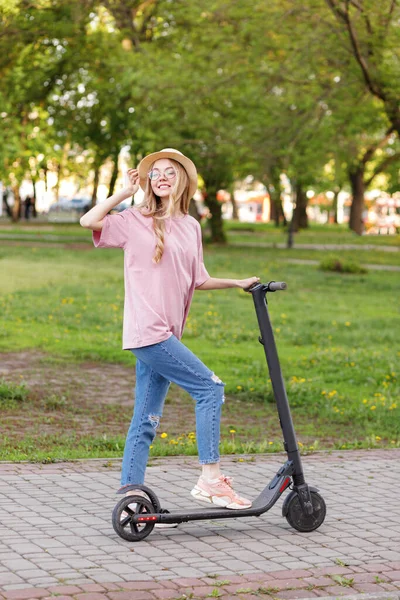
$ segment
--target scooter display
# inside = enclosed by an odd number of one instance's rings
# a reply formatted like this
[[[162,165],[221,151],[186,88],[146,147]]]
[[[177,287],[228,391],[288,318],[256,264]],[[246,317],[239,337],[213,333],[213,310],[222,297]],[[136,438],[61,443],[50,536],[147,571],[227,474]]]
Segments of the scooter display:
[[[179,523],[197,520],[240,518],[259,516],[271,509],[286,489],[291,490],[283,502],[282,514],[293,528],[301,532],[310,532],[316,530],[324,521],[326,514],[326,505],[317,488],[308,485],[305,480],[302,464],[279,360],[266,299],[267,293],[286,289],[286,283],[272,281],[268,283],[256,283],[247,290],[252,295],[260,331],[259,341],[263,345],[279,417],[287,460],[279,469],[268,484],[253,502],[251,508],[236,510],[218,507],[182,510],[170,512],[162,508],[156,494],[148,486],[135,484],[123,487],[118,493],[124,494],[129,491],[140,490],[142,494],[125,496],[118,502],[113,511],[112,522],[115,531],[121,538],[132,542],[141,541],[149,535],[157,523]]]

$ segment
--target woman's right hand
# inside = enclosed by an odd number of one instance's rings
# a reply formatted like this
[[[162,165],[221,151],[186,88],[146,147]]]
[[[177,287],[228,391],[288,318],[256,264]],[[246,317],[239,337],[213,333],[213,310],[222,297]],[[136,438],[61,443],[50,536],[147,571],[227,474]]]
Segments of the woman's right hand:
[[[129,169],[126,174],[124,184],[125,189],[129,192],[129,195],[133,195],[138,191],[139,187],[140,180],[139,175],[137,169]]]

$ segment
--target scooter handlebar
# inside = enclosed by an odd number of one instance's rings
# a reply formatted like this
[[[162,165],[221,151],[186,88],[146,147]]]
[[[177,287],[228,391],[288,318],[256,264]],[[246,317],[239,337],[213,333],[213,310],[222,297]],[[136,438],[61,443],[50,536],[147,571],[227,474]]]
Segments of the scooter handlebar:
[[[287,288],[287,284],[284,282],[279,282],[271,281],[266,284],[256,283],[252,284],[249,288],[245,289],[246,292],[251,292],[260,286],[262,286],[266,292],[272,292],[284,290]]]
[[[277,282],[273,281],[268,283],[268,291],[272,292],[281,290],[285,290],[287,288],[287,284],[284,282]]]

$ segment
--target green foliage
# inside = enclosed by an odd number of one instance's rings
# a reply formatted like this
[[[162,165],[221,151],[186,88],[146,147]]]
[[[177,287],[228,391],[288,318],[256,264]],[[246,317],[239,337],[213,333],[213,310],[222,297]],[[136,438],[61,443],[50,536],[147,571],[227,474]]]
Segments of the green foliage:
[[[354,579],[352,578],[347,578],[343,576],[339,575],[331,575],[332,579],[341,586],[344,587],[351,587],[354,581]]]
[[[264,182],[276,200],[279,196],[279,174],[285,172],[293,183],[318,190],[347,188],[348,172],[357,164],[364,164],[366,185],[376,173],[384,173],[378,184],[395,190],[398,159],[398,68],[396,41],[399,6],[390,11],[385,4],[351,4],[349,18],[358,37],[361,55],[366,52],[371,84],[367,84],[336,1],[336,19],[324,0],[309,0],[294,6],[290,0],[263,3],[246,0],[234,3],[203,0],[173,3],[161,0],[140,4],[132,2],[32,2],[28,5],[15,0],[1,0],[0,23],[4,32],[0,39],[0,85],[1,121],[0,174],[16,190],[23,177],[34,180],[44,179],[48,169],[59,175],[55,190],[63,177],[71,177],[78,188],[88,183],[103,164],[111,159],[117,167],[120,148],[130,148],[130,163],[136,163],[143,154],[167,145],[181,148],[196,161],[207,195],[205,199],[212,211],[213,238],[223,240],[219,205],[214,198],[217,190],[249,175]],[[393,127],[392,136],[383,143],[389,127]]]
[[[7,382],[4,378],[0,378],[0,408],[7,408],[15,406],[15,405],[24,403],[27,399],[28,395],[28,391],[24,383],[18,384]]]
[[[320,263],[319,268],[324,271],[328,271],[340,273],[363,274],[368,273],[368,269],[362,266],[355,261],[343,259],[339,257],[330,256],[323,259]]]
[[[55,394],[51,394],[43,400],[43,405],[44,409],[50,411],[54,411],[66,408],[68,403],[66,396],[59,396]]]

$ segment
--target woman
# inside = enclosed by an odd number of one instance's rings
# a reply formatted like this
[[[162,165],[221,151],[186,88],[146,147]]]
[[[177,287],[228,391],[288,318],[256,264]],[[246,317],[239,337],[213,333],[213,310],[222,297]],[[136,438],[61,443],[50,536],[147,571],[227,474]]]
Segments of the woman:
[[[249,508],[252,502],[236,494],[232,486],[232,480],[221,473],[219,455],[221,406],[224,400],[224,384],[180,341],[194,291],[239,287],[245,289],[260,279],[256,277],[240,280],[211,278],[204,267],[200,224],[188,214],[189,203],[197,188],[197,172],[193,162],[176,149],[165,149],[145,157],[136,168],[128,171],[129,185],[89,211],[79,220],[82,226],[93,230],[93,239],[95,247],[124,249],[125,298],[123,332],[123,349],[130,350],[136,357],[136,382],[134,415],[127,435],[122,466],[121,485],[143,484],[150,446],[154,438],[162,414],[165,398],[171,381],[186,389],[196,402],[196,424],[198,451],[202,472],[191,493],[197,500],[232,509]],[[113,215],[106,214],[119,203],[137,192],[140,185],[144,191],[143,203]]]

